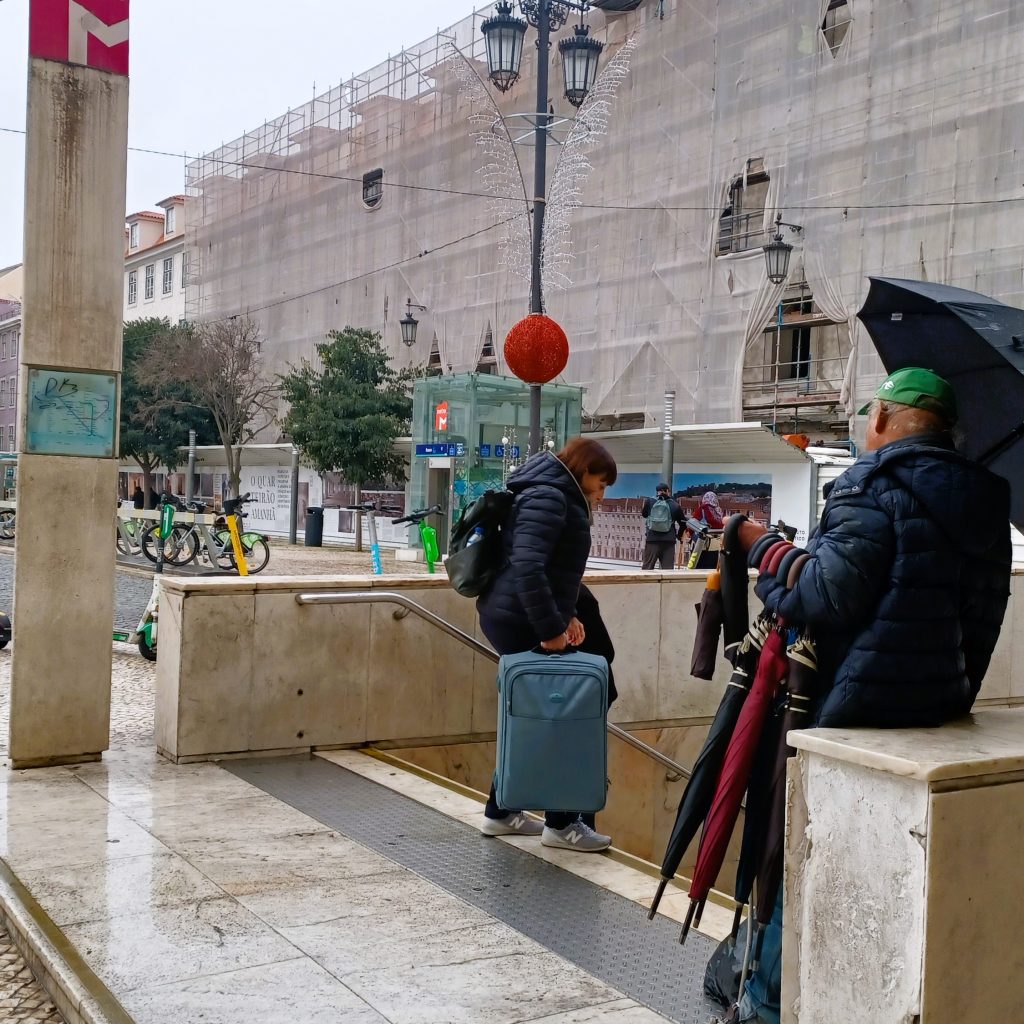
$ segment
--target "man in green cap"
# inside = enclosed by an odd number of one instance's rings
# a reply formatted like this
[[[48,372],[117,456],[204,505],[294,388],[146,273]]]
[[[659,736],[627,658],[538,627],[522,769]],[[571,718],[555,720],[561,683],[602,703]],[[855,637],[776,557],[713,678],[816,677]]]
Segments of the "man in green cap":
[[[957,421],[956,399],[951,384],[928,369],[912,367],[890,373],[861,412],[868,415],[866,452],[829,487],[820,524],[808,543],[806,557],[786,558],[787,571],[774,575],[761,571],[755,590],[768,611],[776,613],[790,626],[806,628],[816,645],[822,695],[812,724],[833,727],[932,727],[968,713],[976,699],[998,637],[1009,594],[1011,560],[1009,484],[956,451],[952,433]],[[749,978],[734,1021],[778,1024],[781,918],[777,906],[758,971]],[[740,541],[755,568],[762,569],[769,540],[759,541],[766,530],[747,521],[740,526]]]

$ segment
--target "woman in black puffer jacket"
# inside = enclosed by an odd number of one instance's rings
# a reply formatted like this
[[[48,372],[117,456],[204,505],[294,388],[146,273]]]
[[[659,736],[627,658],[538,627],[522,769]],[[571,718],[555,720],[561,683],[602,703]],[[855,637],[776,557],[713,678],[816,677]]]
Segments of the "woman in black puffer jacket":
[[[593,595],[581,585],[591,545],[591,509],[618,477],[612,456],[598,442],[577,437],[556,455],[545,451],[531,458],[508,478],[507,487],[516,497],[503,532],[506,565],[477,604],[482,631],[499,654],[519,653],[539,646],[555,653],[571,645],[609,658],[615,656]],[[545,845],[591,852],[607,848],[611,839],[600,835],[575,812],[546,812],[544,828],[518,811],[498,807],[492,785],[482,830],[485,835],[540,834]],[[614,687],[609,677],[609,700],[614,699]]]

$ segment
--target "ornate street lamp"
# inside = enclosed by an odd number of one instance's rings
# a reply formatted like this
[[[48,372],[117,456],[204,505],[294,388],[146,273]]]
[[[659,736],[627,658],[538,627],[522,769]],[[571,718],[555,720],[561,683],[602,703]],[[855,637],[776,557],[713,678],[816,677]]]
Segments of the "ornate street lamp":
[[[788,277],[790,257],[793,246],[785,242],[782,235],[781,228],[786,227],[798,233],[802,231],[803,227],[783,222],[781,212],[776,219],[776,231],[771,242],[763,247],[765,257],[768,280],[774,284],[782,284]]]
[[[575,28],[574,35],[560,41],[559,48],[562,59],[566,98],[575,107],[580,107],[597,79],[600,55],[605,45],[589,35],[589,28],[582,23]]]
[[[530,314],[544,313],[541,281],[541,258],[544,222],[546,182],[546,153],[551,116],[548,82],[550,35],[565,26],[571,10],[579,12],[581,18],[591,9],[590,0],[519,0],[519,8],[526,21],[512,16],[512,4],[507,0],[497,3],[496,14],[483,22],[482,29],[485,38],[489,77],[502,92],[507,91],[519,77],[527,21],[537,32],[537,97],[535,109],[528,117],[534,129],[534,195],[538,198],[533,207]],[[581,24],[572,37],[559,43],[565,78],[565,94],[571,105],[580,106],[596,80],[599,57],[604,45],[589,36],[587,28]],[[535,454],[541,447],[541,384],[530,381],[530,451]]]
[[[513,17],[511,3],[504,0],[497,5],[497,13],[483,22],[481,29],[485,39],[489,76],[493,84],[503,93],[509,90],[519,77],[527,24],[524,20]]]
[[[412,303],[411,299],[407,299],[407,309],[406,316],[399,321],[403,343],[410,348],[415,345],[417,338],[417,330],[419,321],[412,316],[412,308],[416,308],[424,312],[428,307]]]

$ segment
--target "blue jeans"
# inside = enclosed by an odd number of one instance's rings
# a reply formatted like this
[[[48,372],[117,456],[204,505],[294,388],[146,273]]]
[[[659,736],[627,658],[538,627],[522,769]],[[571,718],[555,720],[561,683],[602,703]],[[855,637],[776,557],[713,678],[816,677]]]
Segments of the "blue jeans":
[[[770,922],[765,931],[761,957],[758,970],[749,976],[739,1002],[739,1020],[745,1024],[780,1024],[782,945],[782,895],[781,890]]]

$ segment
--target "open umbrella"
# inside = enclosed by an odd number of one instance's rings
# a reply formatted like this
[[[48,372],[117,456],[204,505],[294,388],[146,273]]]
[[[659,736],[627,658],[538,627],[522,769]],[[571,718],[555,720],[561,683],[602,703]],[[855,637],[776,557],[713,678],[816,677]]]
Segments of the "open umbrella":
[[[866,327],[888,373],[909,366],[926,367],[949,381],[956,395],[961,425],[965,434],[964,453],[1007,479],[1011,488],[1011,522],[1024,529],[1024,311],[981,294],[932,282],[872,277],[869,294],[858,315]]]
[[[734,655],[734,668],[705,741],[694,763],[690,779],[681,797],[676,819],[668,842],[661,869],[661,877],[649,914],[649,920],[654,917],[667,884],[675,875],[684,854],[703,823],[712,802],[724,758],[742,708],[749,692],[765,636],[766,622],[757,620]]]
[[[727,748],[711,807],[705,820],[689,892],[691,903],[679,940],[684,941],[692,922],[699,922],[704,903],[717,877],[737,818],[765,721],[773,699],[786,672],[785,641],[777,628],[772,628],[759,657],[755,677],[749,694],[744,702]]]

